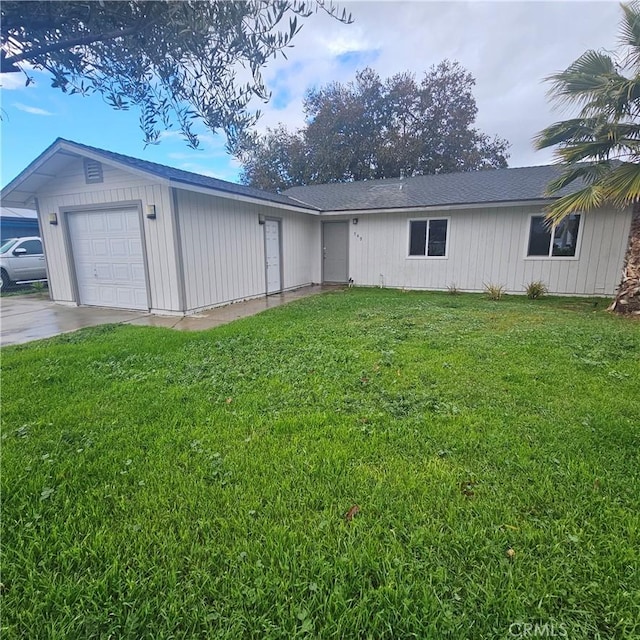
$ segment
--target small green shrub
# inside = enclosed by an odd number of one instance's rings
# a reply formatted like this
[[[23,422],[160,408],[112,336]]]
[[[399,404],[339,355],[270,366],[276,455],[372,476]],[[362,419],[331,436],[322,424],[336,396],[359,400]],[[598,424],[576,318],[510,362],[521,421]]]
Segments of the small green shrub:
[[[502,285],[498,285],[490,283],[484,285],[485,289],[484,290],[485,293],[490,300],[501,300],[504,295],[505,295],[506,291],[505,287]]]
[[[526,294],[528,298],[532,300],[541,298],[548,293],[548,289],[546,285],[541,281],[531,281],[526,287]]]

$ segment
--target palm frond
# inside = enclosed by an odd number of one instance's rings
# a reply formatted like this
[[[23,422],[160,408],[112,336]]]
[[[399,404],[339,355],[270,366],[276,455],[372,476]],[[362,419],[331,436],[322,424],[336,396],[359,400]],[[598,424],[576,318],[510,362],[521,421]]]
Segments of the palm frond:
[[[555,123],[539,133],[533,140],[536,149],[541,149],[559,145],[556,155],[559,160],[565,163],[573,163],[588,160],[599,160],[618,157],[638,157],[640,153],[640,125],[633,122],[627,122],[611,121],[604,118],[576,118],[566,121]]]
[[[640,201],[640,165],[633,163],[621,163],[614,168],[602,179],[601,183],[605,199],[610,202],[616,207],[621,208]]]
[[[559,177],[553,180],[547,185],[546,192],[548,195],[552,195],[574,182],[580,180],[585,184],[590,185],[602,180],[611,170],[611,163],[608,161],[601,162],[569,167],[563,171]]]
[[[605,199],[603,188],[600,184],[593,184],[587,186],[580,190],[562,197],[557,200],[547,207],[546,219],[552,224],[556,224],[572,213],[587,211],[601,206]]]
[[[628,65],[637,66],[640,64],[640,3],[635,1],[627,4],[622,4],[621,7],[624,15],[620,27],[619,41],[621,45],[629,48],[627,59]]]
[[[622,145],[618,142],[604,138],[606,139],[600,140],[578,142],[556,149],[554,154],[557,159],[564,164],[571,165],[579,163],[595,161],[600,162],[617,156],[622,150]]]
[[[624,207],[640,201],[640,0],[635,0],[623,6],[623,17],[620,27],[621,46],[626,49],[626,65],[618,65],[620,54],[615,59],[609,54],[592,50],[585,52],[564,71],[547,78],[553,83],[549,92],[554,100],[580,107],[579,117],[555,123],[540,132],[534,139],[536,149],[556,147],[555,155],[565,170],[547,186],[547,195],[557,194],[571,185],[578,188],[573,193],[562,196],[549,207],[547,218],[555,224],[570,213],[588,210],[608,202],[617,207]]]
[[[583,54],[565,70],[547,77],[546,80],[552,82],[548,93],[551,98],[558,101],[583,102],[592,99],[594,93],[598,93],[617,76],[624,79],[617,71],[614,60],[607,54],[593,50],[589,50]]]
[[[640,112],[640,76],[636,75],[630,78],[619,76],[612,78],[609,84],[602,93],[594,97],[592,101],[584,106],[583,111],[583,115],[591,116],[598,112],[612,119],[623,119],[627,117],[637,117]]]
[[[597,126],[595,119],[579,118],[575,118],[555,123],[546,128],[536,135],[533,140],[536,149],[539,150],[560,144],[575,140],[581,140],[581,141],[593,139],[594,133]]]

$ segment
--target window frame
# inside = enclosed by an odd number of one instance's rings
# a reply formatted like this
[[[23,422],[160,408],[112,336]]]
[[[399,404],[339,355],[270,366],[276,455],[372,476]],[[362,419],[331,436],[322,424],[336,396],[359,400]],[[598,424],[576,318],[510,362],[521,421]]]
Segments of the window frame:
[[[448,216],[430,216],[432,217],[409,218],[407,221],[407,228],[406,259],[415,260],[445,260],[449,258],[449,248],[451,228],[451,218]],[[430,225],[431,221],[446,221],[446,231],[445,252],[443,256],[432,256],[428,255]],[[425,241],[425,255],[411,255],[411,227],[413,222],[427,222],[427,231]]]
[[[528,255],[529,250],[532,220],[535,217],[545,217],[545,213],[532,213],[528,215],[525,237],[524,256],[524,260],[550,260],[571,261],[579,260],[581,248],[582,238],[585,221],[585,215],[583,211],[575,212],[580,217],[576,241],[576,248],[574,256],[553,256],[553,242],[557,225],[553,224],[549,247],[549,251],[547,255]]]

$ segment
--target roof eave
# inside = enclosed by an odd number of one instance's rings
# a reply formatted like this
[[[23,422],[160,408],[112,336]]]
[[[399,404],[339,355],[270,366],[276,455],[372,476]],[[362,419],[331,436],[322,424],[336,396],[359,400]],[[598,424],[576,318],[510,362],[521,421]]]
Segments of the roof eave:
[[[74,157],[84,157],[98,161],[105,164],[119,168],[126,166],[126,170],[134,174],[147,179],[151,178],[162,184],[168,184],[169,181],[150,172],[133,167],[107,157],[101,153],[97,153],[66,140],[58,139],[24,169],[20,174],[4,187],[0,193],[0,197],[4,206],[25,206],[35,198],[37,194],[35,190],[20,190],[21,186],[32,176],[40,175],[54,179],[55,175],[46,173],[39,170],[57,154],[64,154]],[[15,197],[15,193],[22,193],[27,196]]]
[[[280,202],[264,198],[255,197],[239,194],[221,189],[207,187],[177,180],[168,180],[168,186],[193,192],[222,197],[233,200],[288,210],[313,215],[320,215],[321,211],[311,205],[298,206],[294,203],[290,204]]]
[[[449,211],[488,208],[498,208],[518,206],[538,206],[551,204],[556,198],[543,198],[523,200],[490,201],[484,202],[447,204],[427,205],[417,205],[409,207],[363,208],[322,210],[322,215],[331,215],[360,215],[384,213],[411,213],[427,211]]]
[[[165,186],[183,189],[250,203],[270,206],[319,216],[320,210],[310,205],[301,203],[299,207],[294,202],[290,205],[265,198],[247,196],[220,189],[195,185],[186,181],[165,178],[151,171],[135,167],[67,140],[58,139],[33,161],[15,178],[3,188],[0,195],[3,205],[7,206],[24,207],[33,201],[37,194],[35,190],[21,190],[20,188],[31,176],[40,175],[55,179],[54,175],[39,171],[54,155],[61,153],[76,157],[85,157],[128,172],[137,176]]]

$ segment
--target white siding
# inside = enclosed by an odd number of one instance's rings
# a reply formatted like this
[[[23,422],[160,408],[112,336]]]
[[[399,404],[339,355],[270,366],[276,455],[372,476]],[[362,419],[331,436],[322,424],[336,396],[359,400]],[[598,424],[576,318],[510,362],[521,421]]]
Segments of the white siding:
[[[461,290],[482,291],[485,283],[502,284],[509,292],[523,292],[529,282],[542,279],[553,293],[583,295],[612,295],[618,285],[629,233],[631,213],[600,210],[582,215],[581,240],[577,259],[541,258],[526,258],[530,215],[543,215],[541,207],[508,207],[406,214],[378,214],[360,215],[358,225],[350,227],[350,275],[358,285],[422,289],[445,289],[453,283]],[[409,220],[418,218],[449,218],[449,250],[446,258],[408,258]]]
[[[73,267],[65,240],[64,209],[83,207],[94,208],[102,204],[110,205],[119,202],[140,202],[144,213],[148,204],[156,205],[157,218],[153,221],[143,216],[143,234],[148,262],[151,306],[152,311],[180,312],[174,233],[169,190],[166,186],[141,178],[136,175],[103,164],[103,183],[86,184],[82,159],[74,159],[37,195],[41,226],[50,278],[50,288],[52,299],[62,302],[75,302],[71,277]],[[48,224],[48,215],[53,212],[58,213],[58,226]]]
[[[320,244],[319,221],[316,216],[290,212],[267,206],[256,205],[236,200],[177,190],[177,205],[185,280],[186,305],[188,312],[266,294],[264,226],[259,224],[259,215],[281,219],[283,289],[290,289],[320,281]]]

